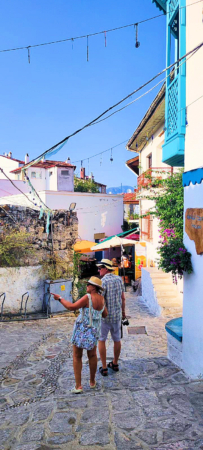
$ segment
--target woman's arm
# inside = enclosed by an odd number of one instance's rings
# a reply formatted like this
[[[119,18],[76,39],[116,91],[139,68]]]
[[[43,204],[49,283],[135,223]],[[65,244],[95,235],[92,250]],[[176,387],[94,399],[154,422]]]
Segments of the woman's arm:
[[[66,300],[61,297],[60,303],[67,309],[71,311],[75,311],[81,308],[88,307],[89,307],[89,300],[87,294],[80,299],[74,303],[72,303]],[[51,294],[53,295],[55,300],[59,300],[60,296],[61,295],[55,294]]]
[[[105,318],[107,317],[108,313],[108,312],[106,305],[102,314],[102,317]]]

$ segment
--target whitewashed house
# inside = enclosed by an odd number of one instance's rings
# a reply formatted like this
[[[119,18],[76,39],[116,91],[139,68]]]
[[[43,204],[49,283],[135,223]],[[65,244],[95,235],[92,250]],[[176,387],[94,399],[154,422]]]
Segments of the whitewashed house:
[[[75,209],[78,219],[78,237],[82,239],[93,241],[96,239],[108,236],[122,232],[123,218],[123,197],[118,195],[110,195],[102,193],[74,192],[74,174],[75,166],[71,164],[69,160],[65,162],[59,161],[50,161],[46,160],[37,163],[26,169],[26,173],[39,196],[46,206],[52,210],[63,209],[69,209],[71,204],[75,204]],[[25,164],[18,166],[13,169],[13,164],[11,160],[11,172],[6,165],[10,180],[11,179],[15,181],[16,189],[8,180],[0,179],[0,205],[10,204],[34,207],[33,203],[30,203],[26,197],[18,191],[17,187],[22,191],[32,200],[34,196],[30,193],[30,189],[28,185],[25,181],[23,169],[29,164],[28,155],[26,155]],[[6,161],[7,165],[7,158],[2,157],[2,161]],[[5,164],[0,167],[5,168]]]
[[[203,250],[202,246],[203,234],[203,142],[202,128],[203,122],[202,116],[203,102],[203,46],[192,56],[176,66],[174,81],[167,79],[165,116],[166,126],[165,141],[163,147],[162,161],[172,166],[184,165],[183,183],[184,189],[184,212],[185,216],[184,233],[184,244],[192,256],[193,274],[184,274],[183,311],[182,329],[181,322],[167,326],[168,336],[168,354],[192,379],[203,378],[203,305],[202,301],[203,283]],[[170,65],[172,48],[171,35],[175,41],[175,60],[180,58],[203,42],[202,2],[196,2],[192,5],[190,0],[152,0],[166,15],[167,42],[166,51],[166,65]],[[179,337],[176,330],[179,329]]]
[[[14,173],[12,173],[10,172],[21,167],[25,164],[25,162],[21,160],[15,159],[12,157],[12,153],[10,151],[8,154],[0,155],[0,167],[9,178],[13,180],[17,178],[16,177]],[[6,179],[6,177],[0,170],[0,180],[5,179]]]
[[[140,215],[144,217],[140,219],[140,240],[146,243],[147,251],[147,267],[153,267],[157,265],[158,256],[157,251],[160,239],[159,237],[160,233],[159,230],[160,224],[157,217],[149,214],[154,209],[154,201],[146,198],[154,193],[153,180],[160,178],[164,178],[171,175],[174,169],[169,165],[163,162],[162,157],[162,147],[164,143],[165,109],[165,85],[163,85],[141,121],[127,145],[127,150],[134,152],[139,153],[139,156],[126,162],[127,167],[134,171],[137,176],[137,198],[139,198],[139,205]]]

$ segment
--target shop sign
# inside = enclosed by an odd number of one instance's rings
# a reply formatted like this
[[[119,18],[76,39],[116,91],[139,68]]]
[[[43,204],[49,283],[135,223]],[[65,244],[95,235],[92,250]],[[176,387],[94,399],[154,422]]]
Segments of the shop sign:
[[[196,251],[198,255],[199,255],[203,253],[203,209],[201,208],[189,208],[186,210],[185,217],[185,230],[190,239],[194,241],[195,243]]]

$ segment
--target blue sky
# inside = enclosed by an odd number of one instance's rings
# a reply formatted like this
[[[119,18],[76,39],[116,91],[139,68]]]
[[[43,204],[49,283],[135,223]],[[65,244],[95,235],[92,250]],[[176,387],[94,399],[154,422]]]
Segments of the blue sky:
[[[73,51],[71,42],[30,49],[31,62],[28,64],[27,50],[12,52],[0,53],[1,66],[0,75],[1,104],[0,117],[0,153],[12,151],[14,157],[22,159],[27,151],[32,159],[94,118],[110,106],[138,87],[165,67],[165,18],[163,17],[139,26],[139,40],[141,44],[139,49],[135,49],[135,33],[133,27],[107,34],[107,47],[105,48],[103,35],[89,38],[89,63],[86,59],[86,39],[73,41]],[[105,0],[101,1],[85,0],[11,0],[2,3],[0,19],[1,39],[0,49],[24,46],[82,35],[137,22],[160,13],[151,0]],[[70,140],[64,148],[51,159],[65,160],[68,156],[73,161],[80,160],[111,147],[130,138],[156,94],[156,90],[133,105],[102,123],[89,128]],[[136,155],[126,150],[124,144],[113,151],[113,163],[110,163],[110,153],[89,160],[89,171],[93,173],[97,181],[104,183],[109,187],[122,185],[136,185],[136,177],[125,166],[125,161]],[[88,164],[86,160],[86,172],[88,175]],[[81,168],[78,162],[76,173]]]

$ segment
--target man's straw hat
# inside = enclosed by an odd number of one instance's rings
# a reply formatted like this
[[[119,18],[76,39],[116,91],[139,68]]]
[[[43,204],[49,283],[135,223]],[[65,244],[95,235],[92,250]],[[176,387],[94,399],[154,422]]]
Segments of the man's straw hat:
[[[90,284],[98,287],[102,290],[103,290],[102,286],[102,282],[101,279],[100,279],[97,277],[92,276],[88,281],[85,282],[88,284]]]
[[[108,259],[102,259],[101,262],[100,262],[97,264],[95,264],[99,267],[100,266],[104,266],[109,270],[110,270],[114,271],[115,269],[113,266],[112,261],[111,261]]]

